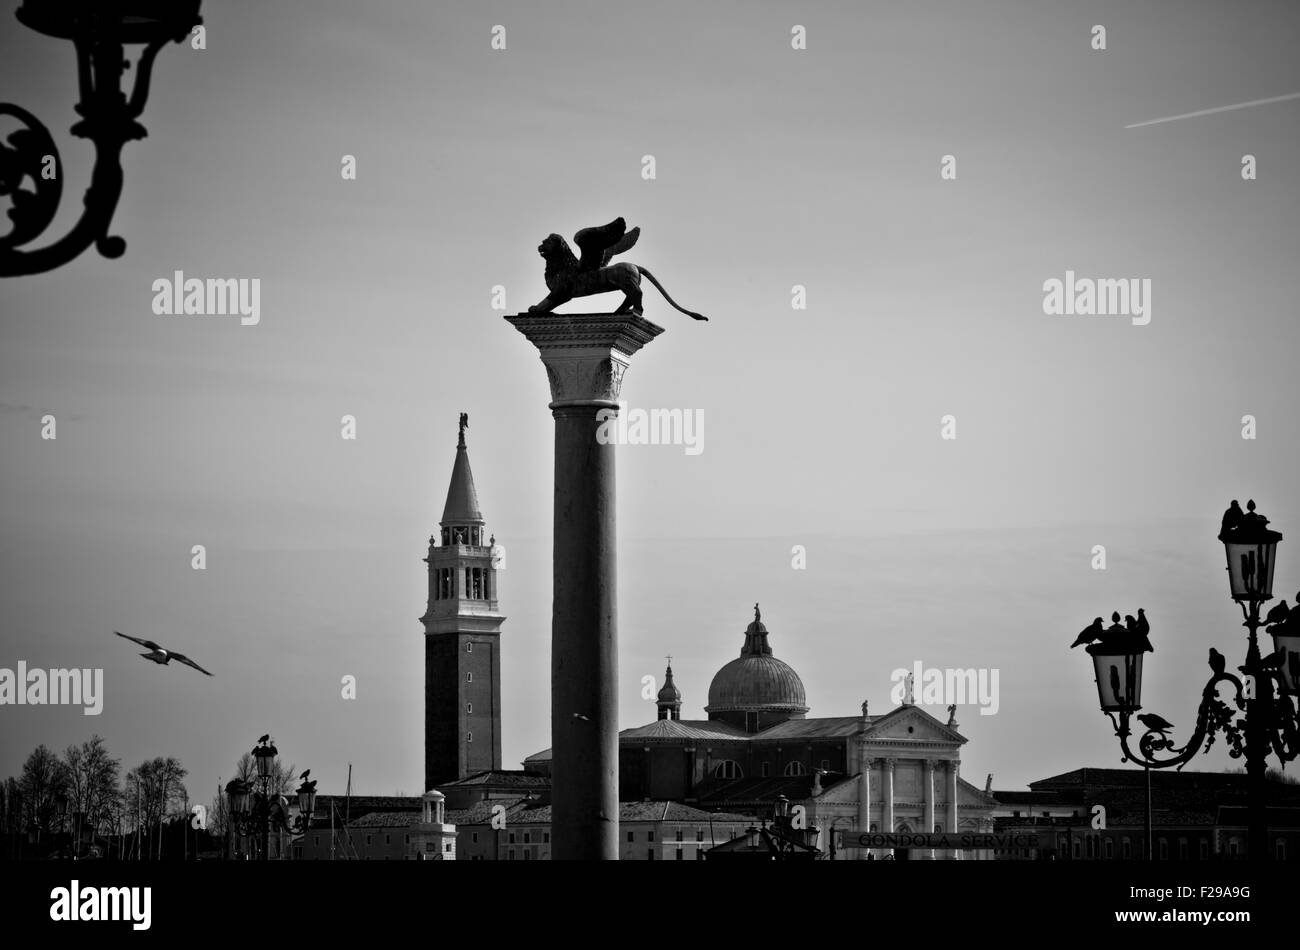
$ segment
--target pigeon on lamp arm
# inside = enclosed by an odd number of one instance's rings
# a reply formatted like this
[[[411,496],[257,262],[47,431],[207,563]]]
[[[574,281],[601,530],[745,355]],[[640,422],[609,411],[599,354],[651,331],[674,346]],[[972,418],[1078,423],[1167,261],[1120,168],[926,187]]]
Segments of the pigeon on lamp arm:
[[[1137,719],[1150,730],[1163,736],[1165,733],[1174,728],[1173,724],[1169,722],[1157,714],[1153,713],[1146,713],[1138,716]]]

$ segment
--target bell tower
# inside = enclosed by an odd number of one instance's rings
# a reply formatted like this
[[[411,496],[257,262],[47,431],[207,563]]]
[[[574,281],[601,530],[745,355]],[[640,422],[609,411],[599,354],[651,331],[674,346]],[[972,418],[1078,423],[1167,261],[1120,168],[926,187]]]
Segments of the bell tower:
[[[465,438],[468,416],[461,412],[456,455],[438,534],[430,537],[428,552],[428,607],[421,620],[425,629],[425,791],[480,771],[501,768],[500,653],[500,626],[506,618],[498,612],[497,568],[499,549],[486,533],[470,466]]]

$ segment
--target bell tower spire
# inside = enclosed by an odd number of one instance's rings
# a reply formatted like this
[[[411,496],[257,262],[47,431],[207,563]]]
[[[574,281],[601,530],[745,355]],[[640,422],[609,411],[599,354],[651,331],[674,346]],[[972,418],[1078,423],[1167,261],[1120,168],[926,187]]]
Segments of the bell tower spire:
[[[425,630],[426,685],[425,690],[425,790],[479,771],[501,769],[500,657],[500,628],[505,619],[498,609],[497,568],[499,553],[494,537],[488,540],[470,465],[465,436],[469,414],[461,412],[456,453],[438,535],[430,537],[427,558],[429,586],[427,610],[421,620]]]

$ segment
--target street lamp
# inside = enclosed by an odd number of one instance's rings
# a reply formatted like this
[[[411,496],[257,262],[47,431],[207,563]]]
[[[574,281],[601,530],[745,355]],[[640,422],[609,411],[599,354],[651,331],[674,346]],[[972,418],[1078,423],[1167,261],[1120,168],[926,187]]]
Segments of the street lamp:
[[[26,27],[48,36],[74,41],[81,98],[75,108],[81,118],[70,130],[74,136],[90,139],[95,147],[95,163],[80,219],[61,239],[38,249],[20,249],[45,232],[55,217],[61,199],[64,168],[49,130],[32,114],[13,104],[0,103],[0,116],[9,116],[22,125],[0,143],[0,196],[10,197],[12,229],[0,238],[0,277],[42,273],[64,265],[94,244],[101,255],[114,260],[125,252],[125,240],[107,233],[124,184],[119,152],[126,142],[146,136],[146,129],[137,121],[144,111],[154,58],[167,42],[181,42],[202,20],[198,14],[201,0],[24,0],[15,15]],[[122,87],[123,73],[132,66],[123,53],[126,45],[142,45],[130,96]],[[30,181],[32,190],[21,187]]]
[[[1283,535],[1267,527],[1269,520],[1257,512],[1252,499],[1243,513],[1235,500],[1225,514],[1219,540],[1225,545],[1231,597],[1241,606],[1249,640],[1241,678],[1226,671],[1225,657],[1213,648],[1208,659],[1213,673],[1205,685],[1191,738],[1179,748],[1168,735],[1175,726],[1154,712],[1136,716],[1144,729],[1136,755],[1130,746],[1130,720],[1139,711],[1143,653],[1151,652],[1144,612],[1139,610],[1140,621],[1124,627],[1117,622],[1104,631],[1099,620],[1081,633],[1075,644],[1088,643],[1087,651],[1093,658],[1101,710],[1110,717],[1126,760],[1135,762],[1147,770],[1147,842],[1150,856],[1150,770],[1183,766],[1202,751],[1207,751],[1221,732],[1233,758],[1246,758],[1249,802],[1249,853],[1254,860],[1268,860],[1266,806],[1266,767],[1270,750],[1284,764],[1300,755],[1300,718],[1292,701],[1300,674],[1300,609],[1291,616],[1283,603],[1261,621],[1261,605],[1271,599],[1276,549]],[[1258,628],[1268,622],[1276,650],[1265,660],[1258,649]],[[1220,697],[1220,687],[1229,685],[1231,704]]]
[[[274,828],[293,836],[304,834],[309,827],[315,804],[315,781],[304,780],[296,792],[300,812],[291,825],[288,820],[285,801],[274,787],[274,761],[278,751],[267,735],[251,752],[255,763],[255,774],[251,783],[238,778],[231,780],[225,788],[232,833],[242,835],[257,835],[260,839],[260,860],[268,860],[270,831]]]
[[[1144,654],[1153,650],[1146,633],[1135,625],[1133,630],[1119,624],[1118,613],[1114,613],[1114,625],[1105,631],[1100,639],[1085,648],[1093,660],[1097,688],[1102,711],[1108,714],[1132,714],[1140,709],[1141,685]]]
[[[1219,537],[1225,546],[1232,598],[1240,603],[1261,603],[1271,600],[1277,543],[1283,539],[1279,532],[1267,528],[1268,520],[1256,512],[1254,500],[1249,500],[1246,514],[1233,524],[1225,526]]]

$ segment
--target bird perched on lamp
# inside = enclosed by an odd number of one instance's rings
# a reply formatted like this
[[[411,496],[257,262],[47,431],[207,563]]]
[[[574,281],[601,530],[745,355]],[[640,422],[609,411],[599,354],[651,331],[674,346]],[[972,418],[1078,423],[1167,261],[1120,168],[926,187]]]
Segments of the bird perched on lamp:
[[[1170,730],[1174,728],[1173,724],[1169,722],[1157,714],[1153,713],[1146,713],[1138,716],[1137,719],[1150,730],[1163,735]]]
[[[1229,533],[1241,524],[1244,518],[1244,513],[1241,508],[1238,500],[1232,500],[1228,509],[1224,513],[1221,524],[1221,530],[1219,536],[1219,540],[1223,541]]]
[[[1085,645],[1093,642],[1101,638],[1104,634],[1103,619],[1097,616],[1092,623],[1078,634],[1075,640],[1071,645],[1071,649],[1081,645]]]

